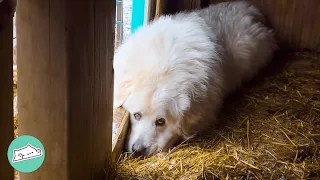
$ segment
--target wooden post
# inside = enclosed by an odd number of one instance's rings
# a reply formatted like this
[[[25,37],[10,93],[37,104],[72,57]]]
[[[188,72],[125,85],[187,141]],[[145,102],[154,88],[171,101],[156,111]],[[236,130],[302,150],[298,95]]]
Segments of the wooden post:
[[[145,14],[144,23],[147,24],[151,21],[154,20],[154,19],[156,15],[156,8],[157,0],[146,0],[145,10]]]
[[[11,142],[14,138],[13,125],[13,21],[12,16],[3,13],[5,9],[4,5],[5,1],[0,3],[0,132],[1,136],[0,147],[0,179],[3,180],[7,179],[12,180],[14,176],[14,172],[11,166],[8,161],[7,155],[7,151],[9,146]]]
[[[37,137],[43,144],[46,152],[46,156],[43,164],[36,172],[20,174],[21,180],[69,180],[92,179],[98,180],[109,179],[112,173],[111,166],[112,131],[113,77],[112,63],[114,48],[115,0],[82,0],[76,1],[54,0],[34,0],[32,1],[19,1],[17,12],[17,54],[18,78],[19,135],[31,135]]]
[[[201,8],[201,5],[202,1],[200,0],[161,0],[157,0],[156,9],[156,18],[164,14],[174,14],[181,11],[188,10],[192,10]]]
[[[156,5],[155,19],[159,18],[162,15],[167,13],[167,9],[170,7],[168,7],[169,3],[169,0],[157,0]]]

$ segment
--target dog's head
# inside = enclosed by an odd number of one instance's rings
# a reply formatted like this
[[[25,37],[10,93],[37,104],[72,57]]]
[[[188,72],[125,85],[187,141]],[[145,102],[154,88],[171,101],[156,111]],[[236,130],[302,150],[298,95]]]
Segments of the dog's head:
[[[170,79],[164,79],[157,83],[145,84],[142,79],[135,82],[132,80],[122,82],[119,88],[115,89],[114,104],[115,108],[121,106],[128,110],[130,114],[130,126],[128,134],[128,139],[126,145],[126,150],[137,156],[143,155],[144,156],[149,156],[161,151],[168,151],[171,146],[181,137],[183,136],[182,121],[185,112],[189,107],[191,102],[189,96],[184,93],[179,91],[178,85],[169,84]],[[134,79],[134,75],[130,77]],[[165,83],[162,81],[168,81]]]

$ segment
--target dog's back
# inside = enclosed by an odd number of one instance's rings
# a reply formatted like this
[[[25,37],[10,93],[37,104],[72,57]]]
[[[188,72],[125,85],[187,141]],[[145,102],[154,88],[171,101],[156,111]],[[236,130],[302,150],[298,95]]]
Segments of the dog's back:
[[[225,91],[231,91],[238,87],[243,82],[251,79],[264,66],[272,59],[273,52],[278,48],[272,31],[265,26],[266,22],[265,18],[256,7],[246,1],[239,1],[237,2],[226,2],[212,5],[205,9],[198,11],[200,17],[202,17],[211,28],[216,39],[217,47],[217,51],[222,57]]]
[[[271,60],[274,51],[278,48],[272,31],[265,26],[266,21],[265,18],[256,7],[246,1],[239,1],[237,2],[225,2],[210,6],[202,10],[198,11],[199,16],[205,20],[208,26],[212,28],[213,34],[216,37],[217,51],[222,57],[224,79],[225,87],[225,91],[231,91],[238,87],[241,83],[241,82],[249,80],[266,64]]]
[[[220,108],[223,98],[240,86],[243,82],[251,79],[272,59],[274,51],[278,49],[272,30],[267,27],[265,18],[258,9],[247,1],[237,1],[235,2],[226,2],[213,5],[203,9],[190,12],[185,12],[177,14],[172,18],[179,19],[187,19],[193,16],[197,16],[204,20],[206,26],[202,29],[210,28],[209,36],[214,45],[214,57],[212,57],[212,63],[208,63],[211,67],[211,72],[207,73],[208,80],[206,85],[208,90],[205,96],[205,100],[201,99],[200,103],[196,98],[193,102],[189,113],[191,117],[187,118],[189,122],[193,124],[192,127],[204,128],[209,119],[214,119],[218,109]]]

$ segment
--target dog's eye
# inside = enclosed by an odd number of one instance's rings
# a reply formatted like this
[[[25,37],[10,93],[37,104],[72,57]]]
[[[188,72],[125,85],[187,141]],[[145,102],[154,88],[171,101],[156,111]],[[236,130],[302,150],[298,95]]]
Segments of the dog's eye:
[[[163,126],[165,123],[165,119],[164,118],[160,118],[155,121],[156,126]]]
[[[136,120],[140,120],[142,116],[141,113],[134,113],[134,117]]]

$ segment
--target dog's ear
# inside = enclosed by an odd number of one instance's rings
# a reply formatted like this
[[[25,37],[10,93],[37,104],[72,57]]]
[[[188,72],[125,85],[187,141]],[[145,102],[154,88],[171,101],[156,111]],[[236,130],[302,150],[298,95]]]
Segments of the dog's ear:
[[[121,82],[120,81],[119,85],[115,85],[114,89],[114,93],[113,106],[114,109],[119,107],[123,105],[127,99],[129,95],[133,92],[133,84],[131,80],[125,80]]]
[[[166,103],[171,114],[175,116],[175,118],[177,118],[183,116],[184,112],[189,110],[191,104],[191,100],[188,94],[189,93],[183,92],[185,91],[180,91],[169,86],[165,86],[167,87],[162,87],[158,89],[156,97],[158,100],[158,102],[164,101]]]
[[[171,109],[173,114],[178,117],[179,116],[183,116],[184,112],[185,112],[190,109],[191,100],[188,94],[183,93],[179,93],[172,99],[171,104]]]

